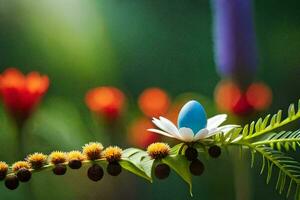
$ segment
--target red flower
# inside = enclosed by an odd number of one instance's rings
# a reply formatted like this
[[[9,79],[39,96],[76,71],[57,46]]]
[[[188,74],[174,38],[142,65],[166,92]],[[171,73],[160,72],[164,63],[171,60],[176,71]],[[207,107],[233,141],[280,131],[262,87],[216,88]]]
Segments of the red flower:
[[[26,76],[18,70],[14,68],[9,68],[3,72],[0,76],[0,92],[3,103],[6,108],[16,119],[21,120],[28,118],[43,96],[46,92],[48,88],[49,84],[49,80],[47,76],[42,76],[37,72],[31,72]]]
[[[107,121],[116,120],[121,115],[124,108],[125,101],[125,97],[122,91],[114,87],[99,87],[89,90],[86,95],[85,100],[85,101],[89,109],[94,112],[104,117]]]
[[[225,80],[220,82],[216,88],[215,93],[215,100],[219,108],[224,111],[231,112],[237,115],[242,116],[248,115],[255,111],[262,111],[269,107],[271,103],[272,99],[272,93],[270,88],[266,85],[258,82],[250,84],[248,87],[243,90],[234,82],[229,80]]]

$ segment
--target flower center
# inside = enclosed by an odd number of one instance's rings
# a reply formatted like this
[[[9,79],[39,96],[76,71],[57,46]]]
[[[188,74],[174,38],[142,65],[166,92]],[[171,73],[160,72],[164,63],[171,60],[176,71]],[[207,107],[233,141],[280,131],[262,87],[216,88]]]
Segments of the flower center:
[[[180,128],[184,127],[192,129],[195,135],[199,130],[200,130],[206,127],[207,123],[207,120],[206,113],[202,105],[198,102],[194,100],[187,102],[182,108],[179,113],[178,118],[178,127]]]

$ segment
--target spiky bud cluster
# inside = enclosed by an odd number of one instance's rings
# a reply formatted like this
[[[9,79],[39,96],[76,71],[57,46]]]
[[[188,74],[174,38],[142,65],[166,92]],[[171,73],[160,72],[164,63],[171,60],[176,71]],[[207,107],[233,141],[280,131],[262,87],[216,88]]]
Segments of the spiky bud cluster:
[[[65,152],[59,151],[53,151],[49,156],[49,161],[50,163],[55,165],[65,163],[67,160],[67,154]]]
[[[87,157],[88,160],[96,160],[101,158],[101,154],[103,149],[104,148],[102,144],[97,142],[91,142],[82,147],[83,150],[83,154]]]
[[[8,165],[4,162],[0,161],[0,180],[3,180],[5,178],[8,171]]]
[[[72,151],[70,152],[69,152],[67,156],[68,160],[68,164],[71,169],[77,169],[81,168],[82,164],[82,161],[86,160],[86,156],[81,153],[83,152],[77,151]]]
[[[45,165],[47,164],[47,156],[42,153],[35,153],[28,155],[26,159],[26,161],[30,163],[32,168],[35,169],[39,169]]]
[[[63,175],[65,174],[67,169],[64,163],[67,162],[67,154],[65,152],[57,151],[53,151],[49,156],[49,161],[50,163],[55,165],[55,166],[52,171],[53,171],[54,174],[59,175]]]
[[[30,163],[26,161],[17,161],[19,162],[15,162],[12,166],[12,171],[16,173],[17,172],[21,169],[23,168],[26,169],[30,169],[31,167]]]
[[[108,147],[104,150],[102,154],[103,158],[105,158],[109,163],[113,162],[117,162],[121,159],[122,153],[123,152],[122,149],[117,146],[110,146]]]
[[[19,162],[15,162],[12,166],[12,170],[15,174],[16,173],[18,180],[22,182],[28,182],[31,178],[31,171],[30,173],[31,164],[29,162],[25,161],[17,161]]]
[[[117,146],[110,146],[105,149],[101,143],[95,142],[90,142],[82,147],[82,151],[71,151],[67,153],[60,151],[54,151],[48,156],[42,153],[35,153],[28,155],[24,161],[15,162],[11,167],[11,172],[9,166],[4,162],[0,162],[0,180],[5,180],[4,183],[7,188],[12,190],[17,188],[19,186],[19,182],[26,182],[30,180],[33,171],[44,167],[47,168],[53,167],[52,172],[57,175],[64,175],[67,170],[67,165],[72,169],[80,169],[83,163],[92,163],[87,172],[87,177],[93,181],[98,181],[102,179],[104,175],[103,168],[97,163],[105,160],[108,162],[106,170],[109,175],[116,176],[122,172],[122,158],[123,150]],[[154,175],[159,179],[164,179],[169,176],[171,169],[169,165],[165,163],[163,159],[169,155],[171,150],[168,144],[159,142],[148,145],[147,152],[152,159],[157,159],[158,161],[154,168]],[[205,168],[203,163],[198,158],[198,150],[189,145],[184,152],[185,157],[190,161],[189,169],[191,173],[196,176],[200,176],[203,172]],[[221,153],[221,147],[214,145],[209,148],[208,151],[209,155],[214,158],[218,157]],[[50,165],[46,165],[49,161]]]
[[[170,151],[170,148],[168,144],[164,143],[156,142],[158,143],[153,143],[148,146],[147,148],[147,152],[150,157],[154,159],[161,159],[169,155]]]

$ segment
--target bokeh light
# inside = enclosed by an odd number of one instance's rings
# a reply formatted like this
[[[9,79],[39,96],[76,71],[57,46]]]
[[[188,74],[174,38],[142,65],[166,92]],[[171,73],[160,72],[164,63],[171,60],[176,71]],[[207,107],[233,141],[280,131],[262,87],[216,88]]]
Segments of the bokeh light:
[[[250,84],[250,86],[243,90],[234,82],[230,80],[225,80],[220,82],[217,86],[215,90],[215,100],[220,110],[232,113],[240,116],[247,115],[255,111],[262,111],[266,109],[271,105],[272,99],[272,94],[271,90],[268,86],[263,83],[258,82]]]
[[[236,105],[239,99],[240,99],[242,95],[240,90],[238,86],[231,81],[226,81],[228,80],[224,81],[221,81],[217,86],[215,90],[215,100],[220,110],[228,112],[230,112],[232,108]]]
[[[152,123],[149,119],[142,117],[143,118],[136,119],[130,126],[128,130],[128,135],[127,139],[129,144],[142,148],[145,148],[150,144],[154,142],[159,141],[160,137],[158,134],[147,131],[147,129],[154,128],[153,124]]]
[[[257,110],[259,110],[259,111],[267,109],[271,104],[272,100],[272,92],[271,90],[266,84],[262,83],[254,83],[249,86],[249,87],[246,94],[247,101]]]
[[[91,111],[96,113],[103,117],[107,120],[115,120],[120,117],[124,109],[125,101],[125,96],[122,91],[114,87],[106,86],[102,87],[98,87],[90,90],[86,93],[85,101],[88,107]]]
[[[168,94],[163,90],[159,88],[148,88],[143,91],[139,97],[138,101],[139,107],[144,114],[145,115],[149,117],[158,117],[163,115],[168,111],[170,104],[170,100]]]

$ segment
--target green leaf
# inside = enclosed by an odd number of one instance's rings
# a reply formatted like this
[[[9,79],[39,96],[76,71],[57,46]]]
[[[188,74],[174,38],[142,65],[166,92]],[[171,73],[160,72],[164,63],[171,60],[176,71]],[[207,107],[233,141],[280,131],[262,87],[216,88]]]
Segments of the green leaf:
[[[185,144],[186,143],[180,143],[176,145],[171,148],[171,150],[170,154],[180,154]]]
[[[147,176],[152,177],[152,168],[155,160],[150,158],[151,157],[147,157],[141,161],[140,165],[146,174]]]
[[[289,106],[288,113],[289,118],[292,118],[295,114],[295,109],[294,104],[292,104]]]
[[[130,160],[135,163],[139,164],[143,158],[147,156],[148,154],[148,153],[144,151],[140,151],[138,152],[137,152],[129,157]]]
[[[137,175],[143,178],[144,178],[149,181],[152,182],[152,180],[151,176],[148,176],[143,170],[143,168],[135,163],[132,162],[128,159],[123,159],[119,161],[119,163],[122,167],[123,168],[128,171]]]
[[[143,151],[141,149],[135,148],[130,148],[123,150],[122,156],[125,157],[123,158],[129,157],[138,152]]]
[[[170,166],[179,176],[183,178],[183,180],[189,185],[190,193],[191,197],[192,195],[192,180],[191,175],[189,169],[189,161],[182,155],[177,155],[175,156],[168,156],[162,159],[162,162]]]
[[[243,129],[242,133],[243,137],[246,137],[248,133],[248,124],[246,124]]]

